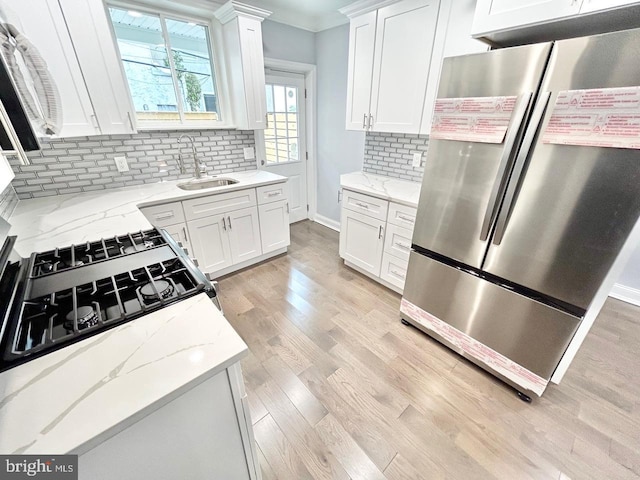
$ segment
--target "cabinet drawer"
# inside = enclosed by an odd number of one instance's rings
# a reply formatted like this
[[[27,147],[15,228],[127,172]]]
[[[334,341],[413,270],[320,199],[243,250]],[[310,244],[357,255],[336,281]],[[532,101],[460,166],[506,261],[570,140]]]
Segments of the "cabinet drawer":
[[[354,192],[348,190],[344,190],[343,201],[343,207],[349,210],[365,214],[366,215],[381,220],[386,220],[389,202],[384,200]]]
[[[412,233],[414,227],[417,213],[417,209],[413,207],[403,205],[391,202],[389,205],[388,223],[409,229]]]
[[[268,185],[256,188],[257,194],[257,201],[259,205],[287,199],[287,183],[278,183],[280,184]]]
[[[401,259],[389,254],[390,253],[384,252],[382,260],[381,273],[380,277],[387,282],[401,289],[405,288],[404,287],[408,264],[408,260]]]
[[[387,224],[387,229],[385,237],[385,242],[384,251],[399,258],[408,260],[411,249],[411,241],[412,231],[408,229],[391,224]]]
[[[157,227],[163,227],[177,224],[186,221],[181,202],[174,202],[172,203],[141,208],[140,210],[143,214],[150,222],[153,225]]]
[[[183,204],[185,216],[187,220],[193,220],[230,212],[247,207],[256,206],[256,189],[246,189],[232,192],[208,196],[184,201]]]

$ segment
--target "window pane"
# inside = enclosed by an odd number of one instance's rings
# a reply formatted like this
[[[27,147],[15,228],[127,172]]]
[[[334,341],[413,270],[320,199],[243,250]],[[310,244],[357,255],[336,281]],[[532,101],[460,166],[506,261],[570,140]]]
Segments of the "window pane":
[[[275,112],[286,112],[285,90],[285,86],[275,85],[273,86],[274,90]]]
[[[298,139],[296,138],[289,138],[289,148],[288,161],[298,161],[299,159]]]
[[[287,112],[297,112],[297,88],[293,87],[287,87],[286,90]]]
[[[272,85],[266,85],[266,94],[267,110],[268,112],[272,112],[275,110],[274,109],[273,89]]]
[[[159,17],[138,12],[110,7],[109,11],[111,16],[125,72],[129,85],[134,106],[139,120],[179,120],[178,106],[177,102]]]
[[[166,25],[172,52],[181,97],[185,114],[185,120],[219,120],[219,114],[216,87],[211,58],[208,28],[203,25],[172,19],[166,19]]]

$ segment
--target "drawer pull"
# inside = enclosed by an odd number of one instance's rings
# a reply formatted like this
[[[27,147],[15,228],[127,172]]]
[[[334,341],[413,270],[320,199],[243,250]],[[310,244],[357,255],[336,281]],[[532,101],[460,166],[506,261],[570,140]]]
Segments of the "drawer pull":
[[[171,218],[175,216],[175,213],[173,212],[166,212],[168,213],[163,213],[154,215],[154,218],[157,220],[161,220]]]
[[[368,209],[369,207],[368,205],[360,202],[355,202],[356,205],[362,208]]]
[[[273,192],[267,193],[267,197],[272,197],[281,195],[281,192],[277,191],[275,192]]]
[[[398,218],[402,220],[406,221],[413,224],[414,222],[415,224],[415,218],[410,217],[400,214],[398,214]]]
[[[406,274],[399,272],[393,269],[390,269],[390,272],[391,274],[403,279],[405,279]]]
[[[382,224],[379,228],[379,237],[377,238],[382,239],[383,231],[383,229]]]
[[[400,242],[395,242],[395,245],[400,248],[408,251],[409,249],[410,251],[410,246]]]

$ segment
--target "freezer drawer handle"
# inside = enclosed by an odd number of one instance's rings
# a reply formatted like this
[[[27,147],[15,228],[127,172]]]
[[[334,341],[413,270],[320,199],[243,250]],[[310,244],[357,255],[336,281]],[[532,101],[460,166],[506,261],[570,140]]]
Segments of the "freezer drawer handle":
[[[499,245],[502,240],[516,200],[520,185],[521,176],[540,127],[541,122],[544,117],[551,93],[552,92],[542,92],[534,110],[531,120],[524,137],[521,148],[519,152],[514,165],[512,174],[502,208],[499,215],[493,240],[494,245]]]
[[[499,204],[499,200],[504,193],[509,175],[510,169],[509,167],[512,161],[515,144],[531,100],[532,94],[530,91],[519,95],[517,99],[508,129],[497,175],[493,185],[483,222],[480,235],[480,240],[485,241],[488,237],[491,226],[494,224]]]

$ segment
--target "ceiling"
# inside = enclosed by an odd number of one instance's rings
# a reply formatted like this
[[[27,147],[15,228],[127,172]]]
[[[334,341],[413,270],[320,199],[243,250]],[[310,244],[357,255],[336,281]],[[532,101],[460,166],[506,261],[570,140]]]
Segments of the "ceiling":
[[[290,25],[314,32],[320,31],[343,24],[348,23],[348,18],[337,10],[349,4],[355,3],[356,0],[242,0],[242,2],[248,4],[268,10],[273,12],[269,19],[278,22]]]

